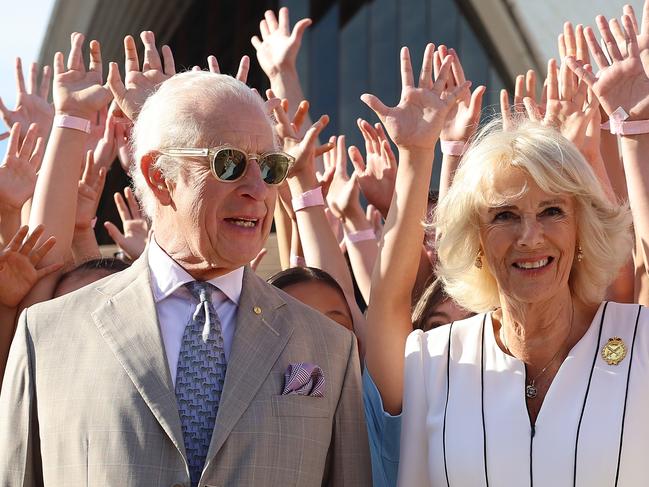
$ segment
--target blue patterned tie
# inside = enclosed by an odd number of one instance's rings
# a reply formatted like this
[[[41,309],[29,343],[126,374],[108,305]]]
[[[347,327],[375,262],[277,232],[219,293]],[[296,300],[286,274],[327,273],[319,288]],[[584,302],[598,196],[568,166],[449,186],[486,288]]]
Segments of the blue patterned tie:
[[[197,486],[203,469],[213,430],[223,387],[226,370],[226,364],[221,326],[219,319],[211,303],[209,283],[195,281],[185,284],[192,295],[199,303],[184,332],[178,361],[175,388],[192,486]]]

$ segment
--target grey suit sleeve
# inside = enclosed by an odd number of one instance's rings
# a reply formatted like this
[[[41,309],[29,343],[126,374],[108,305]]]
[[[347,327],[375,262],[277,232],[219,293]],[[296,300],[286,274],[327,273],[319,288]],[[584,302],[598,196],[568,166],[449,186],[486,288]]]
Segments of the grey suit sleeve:
[[[33,360],[33,344],[27,328],[27,313],[25,310],[20,317],[10,351],[0,394],[0,485],[10,487],[29,487],[42,485],[36,411]]]
[[[351,345],[342,390],[337,407],[334,419],[334,428],[329,455],[329,474],[323,485],[334,486],[368,486],[372,485],[371,476],[371,468],[367,433],[362,400],[362,391],[358,351],[355,337],[351,335]]]

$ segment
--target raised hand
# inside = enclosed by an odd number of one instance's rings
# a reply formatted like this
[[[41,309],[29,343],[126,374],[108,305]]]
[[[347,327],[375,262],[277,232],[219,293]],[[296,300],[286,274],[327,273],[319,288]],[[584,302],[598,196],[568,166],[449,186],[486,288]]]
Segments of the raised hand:
[[[334,216],[344,221],[351,217],[358,216],[362,218],[364,214],[359,198],[360,191],[357,174],[353,171],[351,178],[347,171],[347,153],[345,141],[345,135],[337,137],[335,150],[329,152],[334,154],[335,168],[332,182],[327,195],[327,204]]]
[[[16,74],[17,100],[15,110],[9,110],[0,99],[0,115],[7,126],[11,128],[16,123],[20,123],[22,130],[20,136],[21,140],[25,135],[28,127],[33,123],[38,124],[38,131],[37,135],[45,140],[48,138],[51,128],[54,115],[54,106],[48,102],[48,98],[52,77],[52,72],[50,66],[43,67],[40,86],[37,86],[38,66],[35,62],[31,64],[27,86],[24,78],[21,58],[17,57],[15,66]],[[7,137],[9,133],[0,134],[0,140]]]
[[[155,45],[155,38],[152,31],[143,31],[140,36],[144,46],[144,60],[141,71],[135,41],[132,36],[126,36],[124,40],[125,58],[125,77],[123,82],[118,69],[117,63],[111,62],[109,66],[108,84],[118,105],[124,114],[131,120],[135,120],[138,114],[147,98],[158,85],[176,73],[174,60],[170,47],[165,45],[161,47],[162,60]]]
[[[468,141],[478,128],[483,96],[486,90],[485,86],[479,86],[472,92],[467,88],[458,93],[458,102],[451,107],[448,113],[440,136],[441,140],[454,141]],[[436,80],[439,76],[442,61],[448,54],[452,55],[451,67],[452,75],[448,79],[445,89],[446,94],[453,91],[458,86],[464,84],[466,80],[463,68],[454,49],[447,50],[446,46],[441,45],[434,54],[434,75]],[[532,87],[536,80],[532,80]]]
[[[34,123],[29,127],[21,144],[19,142],[19,135],[21,130],[20,123],[16,122],[12,127],[5,157],[0,168],[0,203],[14,210],[19,211],[27,200],[33,196],[37,175],[45,150],[45,144],[42,138],[37,138],[38,128]]]
[[[37,247],[37,242],[42,235],[44,230],[43,226],[39,225],[28,237],[28,226],[21,227],[5,249],[0,251],[0,303],[10,308],[16,307],[33,287],[37,281],[61,268],[62,263],[53,264],[43,267],[39,265],[42,259],[52,248],[55,242],[54,237],[50,237]]]
[[[376,207],[385,218],[390,206],[395,184],[397,168],[397,161],[380,123],[373,126],[364,120],[358,119],[357,124],[364,138],[366,157],[364,161],[360,151],[356,146],[350,146],[348,153],[353,165],[360,188],[368,202]]]
[[[54,59],[54,72],[53,95],[54,105],[57,113],[80,117],[91,121],[94,115],[109,103],[112,96],[110,92],[102,83],[102,65],[100,43],[94,40],[90,42],[90,59],[87,71],[82,60],[82,48],[85,37],[79,33],[73,33],[71,37],[71,49],[67,63],[67,70],[64,62],[62,53],[56,52]]]
[[[545,115],[541,118],[539,114],[535,112],[535,107],[529,98],[525,98],[524,102],[530,119],[541,121],[545,125],[552,126],[558,129],[564,137],[573,142],[579,149],[583,151],[587,128],[592,120],[597,115],[598,105],[594,96],[588,96],[588,85],[582,80],[574,78],[572,73],[564,63],[561,72],[562,81],[560,84],[556,60],[552,59],[548,63],[548,73],[546,81],[547,87],[547,100],[545,110]]]
[[[434,45],[429,43],[425,50],[418,87],[415,86],[409,51],[407,47],[401,49],[401,72],[402,86],[401,97],[398,105],[394,107],[389,107],[383,104],[376,96],[369,94],[362,95],[361,100],[367,104],[377,115],[391,138],[400,149],[411,150],[421,149],[428,150],[433,150],[436,144],[448,113],[457,100],[460,93],[470,85],[468,81],[457,87],[448,94],[444,94],[444,89],[449,78],[451,66],[451,56],[447,56],[443,61],[437,78],[434,82],[432,77]]]
[[[110,236],[130,260],[135,260],[141,255],[145,248],[148,240],[148,235],[149,227],[141,212],[137,201],[131,189],[128,187],[124,189],[125,200],[120,193],[115,193],[114,198],[123,226],[124,233],[120,232],[118,228],[111,222],[105,222],[104,225]]]
[[[296,23],[292,31],[290,30],[289,11],[287,7],[281,7],[278,18],[272,10],[266,11],[265,17],[260,23],[261,41],[258,36],[252,37],[251,42],[256,50],[258,61],[263,70],[270,79],[286,70],[294,71],[298,52],[301,45],[303,35],[307,27],[312,23],[311,19],[302,19]]]
[[[649,68],[649,15],[644,15],[640,35],[636,35],[633,21],[629,15],[624,15],[622,19],[627,49],[626,54],[621,52],[608,24],[603,16],[597,16],[597,24],[611,59],[610,63],[598,43],[593,30],[589,27],[585,28],[586,41],[600,69],[597,77],[587,69],[583,62],[571,57],[567,57],[566,61],[571,70],[580,78],[584,80],[596,95],[605,111],[609,116],[619,107],[623,108],[629,115],[629,120],[649,120],[649,77],[646,72]],[[611,25],[617,24],[617,19],[611,19]],[[649,10],[645,3],[645,11]]]
[[[105,181],[107,170],[94,160],[93,151],[88,151],[86,157],[84,169],[78,188],[77,207],[75,225],[75,231],[82,230],[87,230],[92,228],[100,198],[102,193]]]

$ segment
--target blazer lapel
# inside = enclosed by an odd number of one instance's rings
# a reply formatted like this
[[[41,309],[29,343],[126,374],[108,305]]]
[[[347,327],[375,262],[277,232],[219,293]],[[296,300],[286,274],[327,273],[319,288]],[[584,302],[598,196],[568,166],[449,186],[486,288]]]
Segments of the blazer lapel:
[[[183,437],[174,390],[171,379],[163,343],[157,320],[157,314],[151,288],[146,250],[133,265],[102,286],[98,287],[97,291],[106,296],[106,301],[92,313],[97,328],[129,376],[149,408],[180,453],[185,457],[185,451]]]
[[[285,347],[294,329],[294,324],[277,318],[281,315],[279,308],[286,305],[285,301],[250,269],[245,267],[241,297],[238,310],[236,327],[222,395],[209,450],[207,456],[206,467],[218,452],[239,419],[263,384],[280,354]]]

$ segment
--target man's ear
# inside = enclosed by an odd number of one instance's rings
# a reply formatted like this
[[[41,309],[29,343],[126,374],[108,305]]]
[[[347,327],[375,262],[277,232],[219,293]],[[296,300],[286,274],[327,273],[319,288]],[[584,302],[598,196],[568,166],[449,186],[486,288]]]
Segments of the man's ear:
[[[169,185],[161,170],[155,166],[155,163],[160,154],[156,152],[150,152],[143,155],[140,160],[140,170],[144,177],[148,186],[162,206],[167,206],[172,204],[172,198]]]

